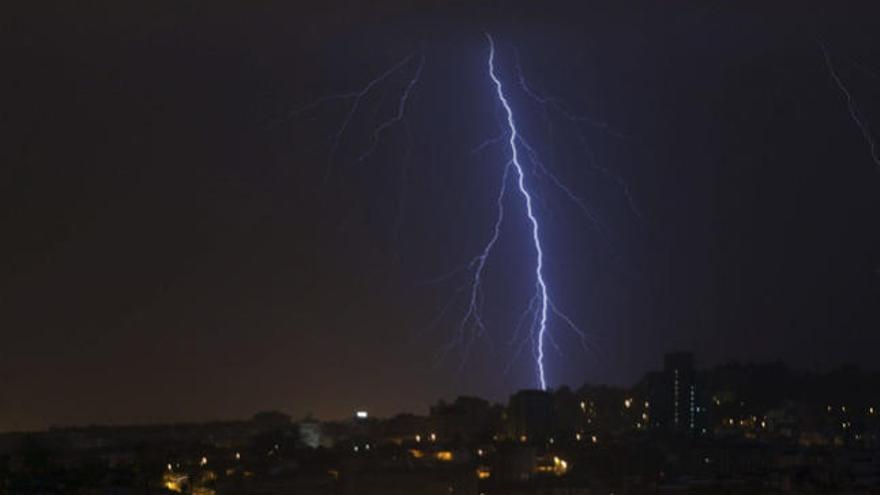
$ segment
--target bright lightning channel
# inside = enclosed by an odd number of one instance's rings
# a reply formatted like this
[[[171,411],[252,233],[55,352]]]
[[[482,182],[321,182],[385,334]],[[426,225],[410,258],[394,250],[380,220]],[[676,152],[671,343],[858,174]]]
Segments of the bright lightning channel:
[[[510,152],[510,159],[504,166],[496,201],[496,216],[489,238],[481,251],[466,267],[471,273],[468,283],[458,289],[455,294],[467,293],[467,307],[459,324],[458,339],[440,352],[445,354],[456,342],[463,343],[462,363],[474,338],[468,338],[468,329],[473,329],[472,337],[489,337],[482,313],[482,280],[488,259],[500,237],[505,214],[504,203],[507,192],[511,168],[515,173],[517,189],[524,203],[535,252],[535,291],[515,330],[512,344],[516,342],[525,321],[531,320],[528,337],[520,340],[514,359],[525,344],[531,341],[536,365],[537,382],[542,390],[547,390],[547,379],[545,367],[545,343],[558,347],[548,331],[550,313],[556,316],[563,325],[578,335],[586,350],[586,336],[567,315],[561,313],[552,300],[544,275],[544,252],[541,242],[539,221],[533,204],[533,198],[526,184],[526,174],[520,159],[520,146],[536,172],[546,176],[584,211],[599,228],[601,223],[582,199],[578,197],[554,175],[538,157],[537,152],[517,130],[514,116],[502,83],[495,71],[495,43],[490,34],[486,33],[489,46],[488,71],[499,101],[506,114],[507,131],[503,134],[478,146],[474,153],[496,143],[506,142]],[[351,122],[361,109],[363,101],[370,93],[394,74],[404,69],[416,58],[414,53],[403,58],[356,90],[328,95],[294,111],[269,125],[273,128],[288,119],[332,102],[347,102],[347,108],[341,123],[331,138],[325,181],[330,178],[339,148]],[[420,82],[425,60],[421,54],[413,74],[399,95],[396,112],[373,128],[371,144],[357,158],[357,162],[364,162],[375,152],[385,132],[397,124],[406,125],[406,111],[411,95]],[[517,64],[520,86],[528,95],[543,105],[549,104],[551,99],[539,100],[526,84]],[[443,310],[436,321],[441,320],[454,299]],[[442,280],[454,275],[459,269],[438,279]],[[552,100],[553,105],[562,108],[557,100]],[[576,118],[566,115],[572,122]]]
[[[516,174],[516,183],[520,194],[525,204],[526,212],[531,228],[532,240],[535,251],[535,284],[538,307],[535,314],[535,357],[538,381],[542,390],[547,390],[547,382],[544,361],[545,354],[544,347],[545,337],[547,333],[548,313],[551,304],[549,298],[547,284],[544,278],[544,253],[541,242],[539,222],[534,211],[532,197],[526,185],[524,171],[519,159],[518,142],[519,137],[513,112],[504,91],[504,87],[495,70],[495,44],[491,34],[485,33],[489,44],[488,71],[496,90],[497,97],[505,112],[508,130],[508,137],[507,142],[510,152],[510,161],[506,167],[503,178],[506,182],[508,167],[512,166]],[[483,254],[477,259],[484,260],[497,238],[498,227],[501,219],[499,215],[495,233]],[[505,191],[502,187],[502,196]]]

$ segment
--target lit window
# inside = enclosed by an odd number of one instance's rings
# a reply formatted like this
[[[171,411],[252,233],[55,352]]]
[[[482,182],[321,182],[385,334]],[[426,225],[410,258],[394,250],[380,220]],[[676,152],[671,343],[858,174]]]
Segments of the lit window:
[[[453,460],[453,455],[451,451],[439,451],[435,453],[435,457],[436,459],[441,461],[448,462]]]
[[[558,476],[564,475],[568,470],[568,462],[556,456],[554,456],[553,459],[554,464],[553,467],[553,473]]]

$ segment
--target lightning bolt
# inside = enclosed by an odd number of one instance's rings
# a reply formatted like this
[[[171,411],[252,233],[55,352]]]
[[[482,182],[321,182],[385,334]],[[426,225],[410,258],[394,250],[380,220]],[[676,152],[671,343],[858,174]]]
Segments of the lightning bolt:
[[[506,213],[505,202],[514,192],[523,205],[534,251],[534,291],[514,331],[511,345],[517,344],[514,360],[526,345],[532,343],[537,383],[543,391],[549,386],[545,364],[547,345],[560,349],[549,331],[551,317],[555,317],[561,326],[579,335],[586,350],[586,336],[570,317],[560,311],[552,299],[545,275],[545,253],[541,238],[540,220],[536,210],[535,196],[527,179],[524,160],[538,176],[545,176],[586,214],[601,231],[601,221],[586,202],[554,175],[539,157],[537,151],[518,130],[513,110],[495,66],[496,54],[494,38],[486,32],[489,49],[487,64],[489,80],[494,87],[498,105],[503,108],[506,123],[502,134],[481,144],[473,150],[474,154],[503,143],[507,149],[508,159],[502,168],[495,204],[495,216],[489,235],[478,254],[467,264],[428,283],[440,282],[466,270],[468,274],[465,284],[460,287],[435,320],[435,324],[442,320],[450,307],[463,296],[465,309],[458,323],[457,337],[439,352],[444,353],[457,345],[462,351],[462,366],[473,342],[478,338],[484,338],[491,342],[483,315],[483,280],[488,262],[501,236]],[[416,57],[415,52],[403,58],[356,90],[325,96],[290,113],[271,125],[277,125],[285,120],[331,103],[345,103],[345,111],[340,123],[331,137],[325,181],[329,180],[341,146],[352,122],[374,90],[398,73],[415,64]],[[409,138],[406,116],[408,104],[421,79],[425,58],[422,53],[412,74],[398,96],[395,113],[374,125],[369,146],[357,155],[356,162],[365,162],[375,153],[387,132],[396,125],[403,125]],[[539,95],[528,86],[517,61],[520,89],[545,108],[551,107],[573,122],[587,122],[567,111],[560,101]],[[588,121],[593,125],[608,130],[605,124]],[[527,330],[527,336],[519,338],[523,330]]]
[[[425,61],[424,54],[419,57],[419,62],[414,75],[410,80],[399,98],[397,112],[392,117],[378,125],[373,132],[373,138],[370,147],[359,156],[358,161],[361,162],[365,160],[374,152],[378,145],[382,134],[389,128],[395,124],[404,121],[406,108],[407,103],[413,90],[420,80]]]
[[[851,118],[860,131],[868,147],[870,156],[877,167],[880,167],[880,156],[878,153],[876,142],[867,124],[862,117],[857,107],[853,96],[841,79],[835,68],[830,54],[826,47],[823,43],[818,42],[823,54],[825,64],[829,74],[844,97]]]
[[[495,70],[495,44],[491,34],[485,33],[489,46],[489,54],[487,62],[489,76],[495,87],[497,99],[503,108],[506,115],[507,131],[507,145],[510,155],[510,160],[506,166],[502,181],[506,182],[508,169],[512,167],[515,173],[518,192],[525,205],[526,215],[531,228],[531,234],[535,255],[535,293],[526,312],[532,312],[532,326],[535,348],[535,359],[538,382],[542,390],[547,390],[547,380],[544,360],[545,356],[545,342],[548,330],[548,314],[552,305],[547,284],[544,275],[544,250],[542,246],[540,225],[533,206],[533,199],[526,183],[526,177],[520,159],[518,143],[520,139],[513,110],[505,93],[504,87]],[[498,237],[494,235],[479,259],[484,259]],[[499,215],[496,225],[496,233],[502,216]],[[505,191],[502,187],[502,197]]]
[[[509,162],[504,168],[501,183],[496,201],[496,216],[491,235],[480,254],[473,259],[470,266],[473,272],[472,281],[470,285],[469,303],[459,329],[465,328],[472,321],[477,328],[479,335],[485,335],[486,330],[481,313],[481,298],[482,276],[487,261],[501,233],[501,229],[504,218],[504,198],[506,191],[509,172],[512,162]]]
[[[628,184],[618,175],[598,163],[581,129],[580,125],[585,123],[618,138],[623,138],[623,135],[611,128],[608,123],[577,114],[567,106],[563,100],[554,96],[548,96],[539,92],[528,83],[517,52],[515,65],[520,89],[543,109],[545,120],[552,130],[550,115],[551,110],[572,124],[576,130],[577,137],[587,157],[588,166],[616,184],[628,203],[629,209],[636,218],[641,220],[642,216]],[[534,150],[528,143],[521,139],[521,143],[528,152],[531,160],[537,169],[543,174],[572,201],[576,204],[603,235],[605,228],[591,208],[587,205],[586,201],[566,186],[538,159]]]
[[[350,124],[362,105],[364,100],[375,88],[411,63],[415,57],[415,53],[408,55],[380,74],[367,82],[364,86],[357,90],[328,95],[307,104],[270,123],[267,127],[271,129],[292,118],[332,102],[348,102],[348,108],[340,125],[332,136],[324,180],[329,181],[332,173],[339,147]],[[424,55],[419,56],[419,63],[414,74],[402,92],[398,102],[397,112],[390,118],[380,123],[374,130],[370,147],[359,156],[358,162],[366,160],[376,149],[383,133],[395,124],[404,121],[406,107],[414,88],[419,82],[424,64]]]
[[[454,347],[462,348],[462,365],[466,359],[471,345],[477,338],[485,338],[491,343],[482,314],[484,273],[489,259],[501,235],[505,216],[505,198],[515,190],[524,207],[534,253],[534,291],[514,328],[510,344],[515,348],[509,367],[528,344],[532,345],[537,385],[546,391],[548,383],[545,363],[547,344],[559,349],[549,331],[551,316],[555,316],[561,324],[580,337],[582,346],[587,350],[586,335],[569,317],[559,310],[554,302],[544,273],[545,253],[541,238],[541,230],[533,193],[527,181],[524,159],[535,169],[535,173],[545,175],[589,216],[598,226],[599,220],[585,202],[552,173],[539,158],[537,152],[519,132],[513,110],[495,66],[496,55],[494,38],[486,32],[489,49],[487,64],[489,78],[499,105],[504,109],[504,133],[481,143],[472,150],[472,154],[480,153],[492,146],[503,143],[507,149],[508,159],[502,170],[500,183],[495,201],[495,216],[488,238],[480,251],[468,264],[433,280],[438,281],[445,280],[462,271],[468,271],[467,283],[459,287],[452,300],[443,309],[438,319],[442,318],[455,299],[465,293],[465,308],[456,333],[456,338],[441,350],[441,356]]]

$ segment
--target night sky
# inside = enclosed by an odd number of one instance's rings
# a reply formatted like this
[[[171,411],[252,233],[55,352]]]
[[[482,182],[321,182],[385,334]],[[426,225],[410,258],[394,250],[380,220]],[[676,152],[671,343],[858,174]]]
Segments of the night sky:
[[[477,340],[462,361],[460,347],[439,358],[463,314],[460,303],[437,318],[468,275],[455,269],[467,264],[490,236],[499,179],[506,157],[503,145],[473,149],[504,130],[487,70],[486,29],[498,42],[498,66],[522,130],[549,167],[602,218],[603,234],[549,180],[532,175],[555,302],[588,333],[589,351],[555,321],[551,327],[559,348],[547,351],[550,385],[594,383],[630,384],[661,364],[663,351],[687,348],[705,366],[725,362],[782,360],[800,369],[825,370],[848,363],[876,370],[880,323],[880,170],[823,58],[823,44],[874,140],[880,140],[880,12],[868,2],[593,1],[589,2],[418,2],[101,1],[28,3],[3,14],[0,210],[0,431],[75,424],[134,423],[243,418],[266,408],[339,419],[362,407],[378,415],[422,411],[438,398],[470,393],[501,401],[516,389],[536,386],[529,350],[516,356],[509,340],[533,284],[533,256],[520,204],[512,199],[498,248],[486,265],[485,314],[491,340]],[[370,93],[344,134],[327,175],[332,141],[349,107],[337,101],[295,113],[318,98],[359,88],[411,53],[426,60],[402,123],[387,130],[369,159],[358,162],[377,124],[392,115],[415,64],[409,64]],[[516,88],[516,55],[530,84],[595,123],[574,124],[543,110]]]

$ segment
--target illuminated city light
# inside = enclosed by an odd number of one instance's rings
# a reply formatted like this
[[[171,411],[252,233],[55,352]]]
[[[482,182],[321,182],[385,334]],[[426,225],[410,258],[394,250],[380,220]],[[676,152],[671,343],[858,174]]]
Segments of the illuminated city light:
[[[355,415],[357,419],[367,419],[368,417],[368,413],[367,411],[359,410],[361,411],[356,411]]]
[[[183,492],[184,485],[188,478],[186,475],[178,474],[174,474],[166,473],[163,477],[162,484],[167,490],[179,493]]]
[[[569,469],[567,461],[556,456],[554,456],[553,459],[554,464],[553,469],[554,475],[561,476],[567,473],[568,469]]]
[[[448,462],[453,460],[453,453],[450,451],[439,451],[435,453],[435,458],[440,461]]]
[[[555,455],[551,458],[543,458],[539,459],[537,464],[534,468],[536,472],[543,473],[553,474],[557,476],[562,476],[569,470],[568,462],[561,458]]]

